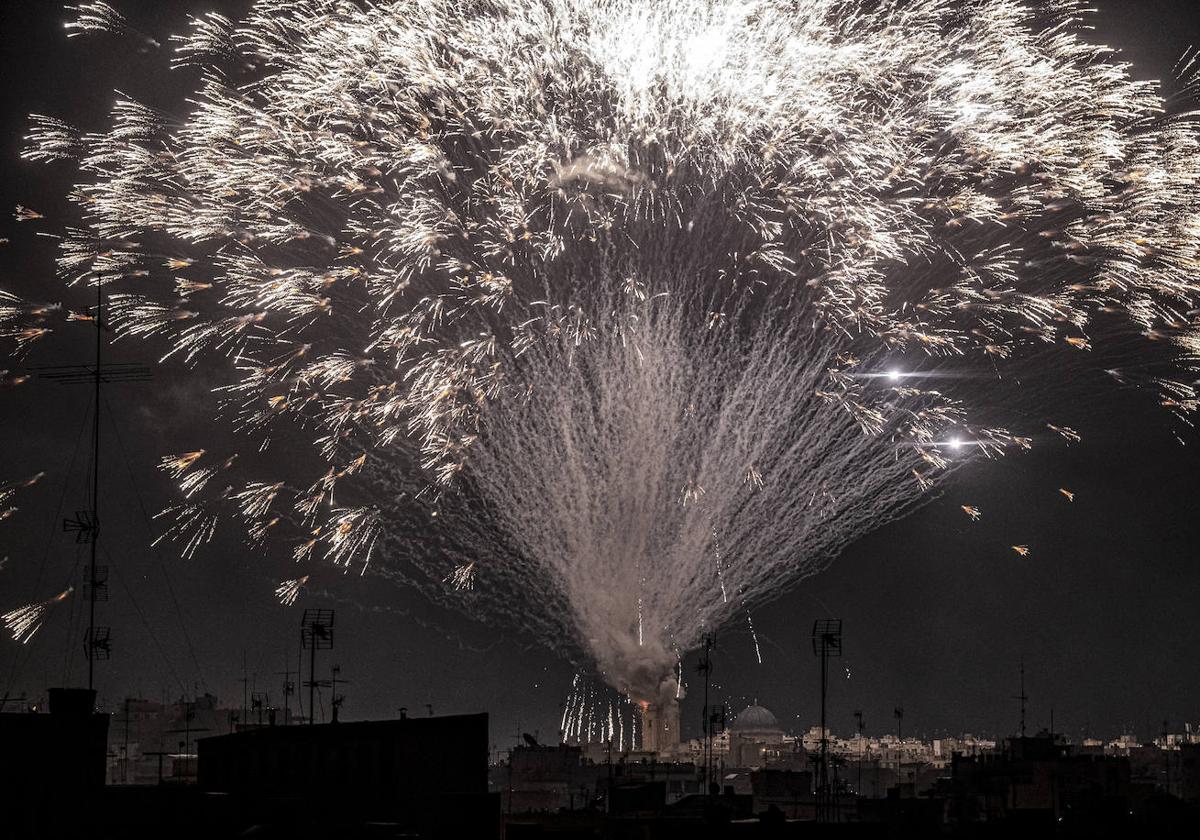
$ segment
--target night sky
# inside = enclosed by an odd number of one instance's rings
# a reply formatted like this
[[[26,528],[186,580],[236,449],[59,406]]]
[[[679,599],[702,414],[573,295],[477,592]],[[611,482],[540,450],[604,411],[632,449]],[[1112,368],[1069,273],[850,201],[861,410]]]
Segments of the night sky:
[[[1111,390],[1061,417],[1085,436],[1079,445],[1051,444],[962,471],[933,504],[857,542],[827,571],[752,612],[763,658],[760,666],[744,619],[722,633],[713,676],[735,711],[755,698],[795,729],[811,726],[817,713],[816,666],[807,641],[813,619],[834,616],[845,619],[845,657],[835,669],[831,698],[834,731],[851,732],[853,709],[863,709],[869,732],[891,731],[893,706],[904,706],[906,733],[1012,733],[1017,726],[1018,663],[1025,661],[1031,727],[1046,726],[1053,706],[1057,729],[1075,735],[1156,734],[1164,721],[1200,723],[1200,510],[1192,488],[1200,461],[1200,433],[1175,422],[1144,393]],[[147,347],[118,342],[109,359],[153,365],[154,381],[107,388],[101,501],[112,594],[100,617],[113,628],[115,658],[97,667],[101,702],[114,709],[127,692],[155,699],[208,689],[233,706],[241,705],[243,656],[253,687],[279,700],[279,671],[295,665],[302,607],[337,608],[337,648],[323,661],[340,664],[348,685],[345,718],[383,718],[405,705],[414,713],[489,711],[494,744],[506,747],[518,725],[552,740],[574,670],[518,627],[494,627],[430,606],[421,597],[354,571],[283,609],[272,596],[275,583],[295,568],[287,558],[251,556],[232,532],[221,536],[192,562],[147,547],[159,524],[147,520],[173,497],[171,485],[154,466],[161,455],[214,444],[204,421],[214,406],[203,372],[157,363]],[[70,168],[26,163],[18,158],[29,112],[55,115],[88,129],[102,126],[115,89],[181,117],[193,76],[165,71],[165,56],[113,35],[66,39],[58,3],[5,4],[0,16],[6,93],[0,139],[0,288],[67,302],[53,278],[53,242],[11,219],[15,204],[32,206],[52,220],[66,217]],[[86,505],[88,447],[76,444],[89,425],[90,388],[37,381],[0,392],[0,481],[46,471],[46,479],[17,498],[21,510],[0,527],[0,608],[46,598],[78,580],[86,555],[58,525]],[[1097,0],[1096,38],[1120,48],[1142,78],[1169,78],[1176,59],[1200,38],[1193,0]],[[28,647],[0,639],[0,691],[37,698],[50,685],[86,681],[80,620],[87,603],[79,593],[58,608]],[[185,13],[216,9],[235,16],[245,2],[124,2],[113,4],[159,41],[181,28]],[[36,346],[25,365],[87,363],[92,335],[82,328]],[[696,731],[700,700],[694,690],[684,709],[685,727]],[[959,507],[978,505],[985,517],[973,525]],[[1016,557],[1012,544],[1029,544],[1029,558]],[[1061,486],[1078,493],[1073,505],[1057,492]]]

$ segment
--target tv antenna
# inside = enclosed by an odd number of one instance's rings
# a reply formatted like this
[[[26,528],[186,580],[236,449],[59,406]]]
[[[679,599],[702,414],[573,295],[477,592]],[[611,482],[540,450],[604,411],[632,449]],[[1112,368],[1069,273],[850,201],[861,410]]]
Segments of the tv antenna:
[[[350,681],[338,678],[342,667],[339,665],[334,665],[331,670],[330,689],[331,687],[331,723],[337,723],[340,709],[345,700],[345,695],[337,695],[337,685],[340,683],[344,685],[349,683]]]
[[[309,724],[315,724],[315,693],[318,683],[315,677],[316,655],[317,650],[328,650],[333,648],[334,609],[305,609],[302,618],[301,636],[302,648],[310,651],[310,679],[304,684],[310,689]]]
[[[828,769],[828,736],[826,720],[828,671],[829,659],[842,657],[842,619],[820,619],[814,621],[811,640],[813,653],[820,659],[820,727],[821,737],[817,784],[818,798],[818,821],[829,821],[832,802],[832,791],[829,784]]]
[[[23,692],[20,696],[15,696],[6,691],[3,696],[0,696],[0,712],[4,711],[6,706],[10,703],[14,703],[18,708],[27,702],[27,697]]]
[[[252,711],[256,712],[258,726],[262,727],[264,710],[270,710],[269,693],[256,691],[251,694],[251,698],[250,702]]]
[[[863,738],[864,726],[864,715],[862,710],[856,710],[853,714],[856,721],[856,728],[858,736],[858,765],[857,794],[860,798],[862,795],[862,762],[865,750]]]
[[[1020,679],[1020,691],[1018,695],[1012,699],[1018,699],[1020,703],[1020,737],[1024,738],[1026,735],[1026,704],[1028,699],[1025,689],[1025,667],[1022,659],[1019,667]]]
[[[296,685],[292,678],[294,676],[299,676],[298,672],[286,668],[286,658],[285,660],[285,671],[281,672],[276,672],[276,675],[284,678],[282,683],[283,703],[283,710],[284,716],[283,725],[288,725],[290,721],[290,699],[295,693]]]
[[[331,723],[337,723],[340,709],[345,700],[345,696],[336,694],[338,683],[345,685],[351,681],[338,678],[341,670],[340,665],[334,665],[331,670],[331,678],[313,681],[316,688],[331,688]]]
[[[196,719],[196,702],[186,701],[183,703],[184,711],[183,721],[184,727],[167,729],[166,733],[185,733],[185,738],[184,742],[179,742],[185,755],[190,755],[190,751],[193,733],[206,732],[211,730],[207,727],[201,726],[193,726],[192,722]]]
[[[709,692],[712,666],[711,653],[716,647],[716,633],[706,633],[703,638],[704,657],[697,666],[697,671],[704,674],[704,697],[703,732],[705,740],[704,759],[705,764],[704,781],[704,792],[706,799],[711,795],[712,735],[711,710],[709,704]]]
[[[123,276],[123,270],[91,271],[91,275],[96,286],[96,301],[94,317],[96,328],[95,356],[93,365],[60,365],[31,367],[30,371],[40,378],[66,385],[89,384],[93,386],[95,403],[92,427],[92,468],[91,509],[76,512],[74,519],[64,518],[62,525],[63,532],[76,534],[76,544],[90,544],[90,562],[85,569],[84,589],[88,602],[88,627],[84,637],[84,650],[88,663],[88,690],[94,690],[95,662],[109,659],[111,655],[111,627],[96,625],[96,603],[108,600],[108,568],[98,564],[99,521],[99,488],[101,445],[101,384],[144,381],[151,379],[151,369],[139,364],[103,364],[103,334],[111,329],[104,319],[104,278],[108,276]]]

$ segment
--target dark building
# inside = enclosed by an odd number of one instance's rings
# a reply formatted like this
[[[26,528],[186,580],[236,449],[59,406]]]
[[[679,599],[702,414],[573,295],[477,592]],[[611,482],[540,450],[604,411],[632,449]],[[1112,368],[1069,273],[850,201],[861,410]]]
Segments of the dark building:
[[[813,793],[813,774],[807,771],[767,768],[750,773],[754,813],[762,813],[774,808],[787,818],[809,820],[817,818],[816,800]]]
[[[334,836],[354,836],[367,825],[387,824],[408,836],[433,838],[496,837],[499,831],[499,797],[487,793],[488,715],[471,715],[264,728],[201,739],[198,743],[199,786],[204,792],[228,794],[237,804],[243,824],[298,831],[303,837],[326,830],[337,832]]]
[[[1086,828],[1099,829],[1123,823],[1137,803],[1139,790],[1132,782],[1129,759],[1122,757],[1074,753],[1071,746],[1051,735],[1008,739],[1002,751],[973,756],[956,756],[952,764],[952,777],[948,786],[953,804],[948,815],[951,822],[961,827],[983,823],[1080,830]]]
[[[1177,783],[1180,799],[1194,806],[1200,805],[1200,743],[1181,745],[1179,759],[1179,777]]]
[[[61,837],[74,835],[86,827],[105,784],[106,752],[109,716],[94,712],[95,692],[89,689],[49,689],[49,714],[31,713],[0,713],[0,793],[5,803],[0,831],[0,837]]]
[[[509,814],[566,809],[584,808],[599,796],[600,782],[608,777],[605,768],[584,760],[580,746],[566,745],[544,746],[533,743],[513,749],[506,764],[492,768],[492,789],[500,791],[505,812]]]

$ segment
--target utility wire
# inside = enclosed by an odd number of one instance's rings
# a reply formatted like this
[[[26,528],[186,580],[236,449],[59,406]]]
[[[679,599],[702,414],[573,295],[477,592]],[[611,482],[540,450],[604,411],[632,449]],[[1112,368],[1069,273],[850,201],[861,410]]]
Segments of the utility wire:
[[[187,693],[187,687],[176,670],[171,659],[164,649],[158,636],[144,614],[134,595],[132,590],[121,573],[119,567],[106,547],[101,547],[103,551],[111,569],[115,572],[118,579],[135,612],[141,621],[156,648],[163,659],[176,683],[178,683],[185,697]]]
[[[180,629],[199,680],[205,691],[209,691],[209,687],[200,664],[171,580],[169,565],[155,546],[152,520],[148,512],[134,476],[127,451],[106,397],[104,403],[130,484],[145,526],[151,549],[163,574],[169,596],[177,618]]]
[[[50,553],[55,543],[55,534],[58,533],[57,524],[62,518],[65,500],[85,433],[90,426],[90,409],[82,415],[79,430],[67,469],[63,476],[59,498],[52,523],[39,564],[38,573],[25,603],[31,603],[38,600]],[[4,693],[9,696],[14,688],[18,673],[23,671],[33,651],[33,644],[23,646],[25,650],[14,656]],[[75,564],[74,568],[78,567],[78,555]]]

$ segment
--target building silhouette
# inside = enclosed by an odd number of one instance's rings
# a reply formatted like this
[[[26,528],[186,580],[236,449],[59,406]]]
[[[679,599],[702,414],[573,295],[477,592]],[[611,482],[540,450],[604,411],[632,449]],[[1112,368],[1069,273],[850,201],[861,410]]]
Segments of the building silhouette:
[[[0,837],[65,837],[84,830],[90,821],[90,812],[105,785],[105,756],[109,716],[94,712],[95,692],[88,689],[53,688],[49,690],[49,714],[22,712],[0,712],[0,791],[7,805],[0,809]]]
[[[484,714],[259,728],[199,740],[199,788],[205,792],[231,796],[246,825],[270,824],[291,830],[311,831],[315,822],[334,832],[349,832],[367,824],[388,824],[407,836],[427,838],[492,837],[498,829],[499,798],[487,794],[488,716]]]

